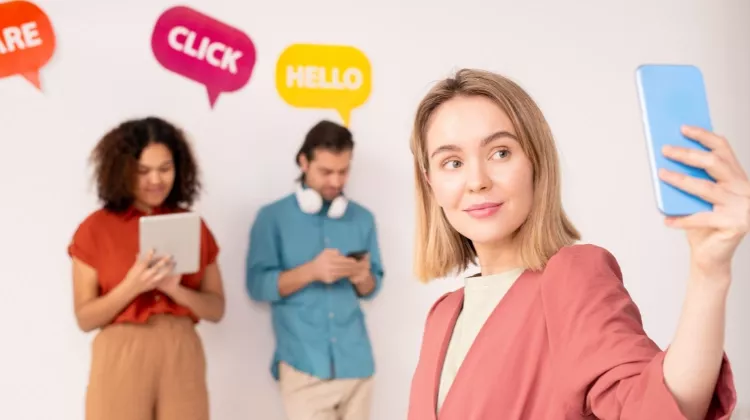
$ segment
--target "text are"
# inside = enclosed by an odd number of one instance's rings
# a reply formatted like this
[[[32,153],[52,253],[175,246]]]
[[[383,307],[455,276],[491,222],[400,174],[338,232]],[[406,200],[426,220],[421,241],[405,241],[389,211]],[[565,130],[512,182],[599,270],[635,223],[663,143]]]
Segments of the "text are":
[[[39,36],[36,22],[27,22],[17,26],[10,26],[2,28],[0,32],[0,54],[4,54],[11,53],[15,51],[33,48],[42,45],[42,40]]]

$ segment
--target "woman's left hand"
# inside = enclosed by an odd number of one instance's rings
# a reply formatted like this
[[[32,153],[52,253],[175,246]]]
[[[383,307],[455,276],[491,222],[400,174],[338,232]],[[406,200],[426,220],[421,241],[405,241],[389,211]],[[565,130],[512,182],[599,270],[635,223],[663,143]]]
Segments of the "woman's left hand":
[[[697,213],[689,216],[679,217],[666,217],[666,225],[686,230],[691,250],[693,267],[705,274],[714,275],[723,275],[729,273],[734,252],[750,229],[750,182],[746,173],[741,166],[727,140],[709,131],[694,127],[684,127],[682,133],[686,136],[704,145],[709,151],[668,146],[663,149],[664,156],[670,159],[690,166],[704,169],[716,182],[696,178],[663,169],[659,175],[662,180],[686,192],[699,197],[713,204],[713,211]]]
[[[172,261],[169,266],[163,269],[169,271],[167,275],[161,280],[157,286],[157,290],[158,289],[169,296],[172,297],[175,292],[180,288],[182,276],[178,274],[173,274],[172,271],[174,269],[175,265],[174,261]]]
[[[162,280],[156,287],[163,292],[173,298],[175,292],[178,290],[181,284],[181,280],[182,276],[180,275],[169,275]]]

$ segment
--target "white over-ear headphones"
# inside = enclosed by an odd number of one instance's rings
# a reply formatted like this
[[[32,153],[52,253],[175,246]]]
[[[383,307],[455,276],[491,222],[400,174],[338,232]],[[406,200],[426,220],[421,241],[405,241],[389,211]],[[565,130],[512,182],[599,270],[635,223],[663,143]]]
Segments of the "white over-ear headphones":
[[[298,204],[303,212],[309,214],[314,214],[320,211],[323,205],[323,200],[318,192],[311,188],[304,188],[301,183],[298,183],[295,194]],[[336,219],[341,217],[345,214],[348,204],[348,200],[342,195],[340,195],[332,201],[327,214],[328,217]]]

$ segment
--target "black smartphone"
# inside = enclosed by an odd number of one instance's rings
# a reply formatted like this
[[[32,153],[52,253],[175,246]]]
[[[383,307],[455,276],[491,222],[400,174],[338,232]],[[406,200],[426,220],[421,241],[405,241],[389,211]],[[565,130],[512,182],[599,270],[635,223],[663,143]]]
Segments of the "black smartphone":
[[[346,255],[348,257],[353,258],[357,260],[360,260],[365,257],[368,253],[367,251],[353,251],[355,252],[351,252]]]

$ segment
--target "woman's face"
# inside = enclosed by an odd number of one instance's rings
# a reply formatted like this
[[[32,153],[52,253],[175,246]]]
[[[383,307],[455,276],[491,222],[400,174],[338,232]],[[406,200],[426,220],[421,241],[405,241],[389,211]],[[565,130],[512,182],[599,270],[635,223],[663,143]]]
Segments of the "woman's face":
[[[172,154],[168,147],[159,143],[152,143],[143,149],[138,164],[136,179],[136,188],[134,194],[137,207],[148,210],[162,205],[172,189],[175,179],[175,167]]]
[[[449,223],[460,233],[472,241],[475,246],[491,246],[504,243],[523,224],[530,212],[533,200],[533,169],[530,161],[517,142],[515,130],[508,116],[491,100],[480,96],[467,97],[456,97],[442,104],[433,114],[428,124],[426,134],[426,146],[429,168],[426,175],[437,203],[443,210]]]

